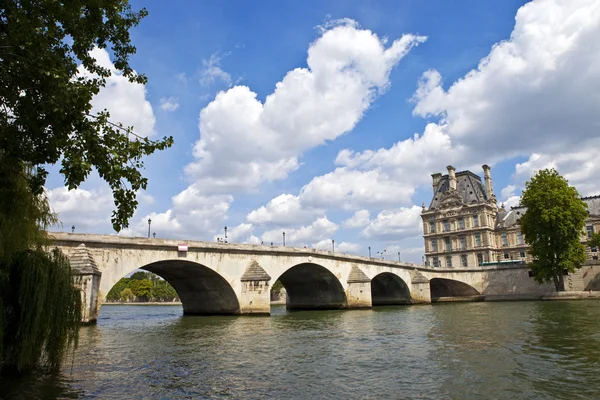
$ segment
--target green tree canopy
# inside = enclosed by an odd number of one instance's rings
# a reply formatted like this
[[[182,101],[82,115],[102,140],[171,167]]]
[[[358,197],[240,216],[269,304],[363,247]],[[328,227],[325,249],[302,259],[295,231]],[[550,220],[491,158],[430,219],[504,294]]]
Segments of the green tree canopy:
[[[111,71],[97,63],[90,53],[91,49],[111,47],[115,68],[131,81],[144,84],[147,77],[135,73],[129,64],[129,58],[137,50],[130,42],[129,29],[137,25],[147,13],[145,9],[133,11],[127,0],[85,0],[70,2],[57,2],[53,0],[5,0],[0,10],[0,117],[0,161],[15,174],[21,174],[21,164],[36,168],[27,178],[34,195],[42,193],[47,174],[44,165],[61,162],[61,172],[69,189],[78,187],[94,168],[111,187],[116,208],[112,216],[113,227],[117,232],[126,227],[137,205],[136,192],[147,187],[147,179],[140,173],[144,156],[172,145],[172,137],[154,141],[135,135],[133,127],[125,127],[118,121],[111,121],[107,110],[93,115],[91,100],[105,85]],[[84,76],[77,73],[80,64],[91,73]]]
[[[526,185],[526,189],[521,196],[521,204],[528,209],[521,219],[522,230],[534,260],[531,267],[535,279],[540,282],[553,281],[557,291],[564,290],[563,271],[573,272],[585,262],[585,249],[580,239],[584,228],[587,215],[587,205],[581,199],[577,191],[574,187],[569,186],[568,181],[561,176],[553,169],[540,170]]]

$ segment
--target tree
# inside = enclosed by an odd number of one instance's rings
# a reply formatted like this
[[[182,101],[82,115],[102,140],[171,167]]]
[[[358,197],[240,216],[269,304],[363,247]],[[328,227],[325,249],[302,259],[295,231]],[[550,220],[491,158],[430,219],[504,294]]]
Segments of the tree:
[[[564,290],[563,271],[573,272],[585,262],[585,250],[580,238],[585,225],[587,214],[587,205],[581,199],[576,189],[568,185],[568,181],[561,176],[553,169],[540,170],[526,185],[526,189],[521,196],[521,204],[528,209],[521,219],[522,230],[534,260],[531,267],[534,278],[539,282],[553,281],[557,291]]]
[[[109,112],[92,113],[92,99],[106,83],[112,71],[98,64],[90,54],[91,49],[110,47],[113,53],[114,67],[132,82],[144,84],[147,77],[135,73],[129,64],[129,57],[137,51],[130,42],[129,29],[137,25],[146,14],[145,10],[133,12],[127,0],[82,0],[75,2],[57,2],[53,0],[5,0],[0,10],[0,367],[22,370],[39,365],[57,369],[65,351],[72,344],[76,345],[81,314],[79,293],[73,288],[67,259],[59,251],[46,252],[49,242],[45,229],[58,220],[51,212],[43,190],[47,175],[44,165],[61,162],[61,172],[69,189],[77,188],[94,169],[112,188],[115,206],[111,221],[116,232],[126,227],[137,205],[136,193],[147,186],[147,179],[139,172],[143,167],[143,157],[171,146],[173,142],[171,136],[155,141],[137,135],[132,128],[110,120]],[[88,74],[79,74],[80,67],[86,69]]]
[[[141,301],[148,301],[152,296],[152,282],[146,279],[142,280],[137,280],[133,282],[131,289],[134,295]]]
[[[147,180],[139,171],[143,166],[142,157],[171,146],[173,142],[172,136],[153,141],[135,134],[133,127],[124,127],[119,121],[111,121],[107,110],[93,115],[91,101],[106,83],[106,79],[112,72],[98,63],[90,54],[91,49],[111,47],[113,54],[115,68],[132,82],[146,83],[146,77],[135,72],[129,65],[129,58],[137,50],[130,42],[129,29],[137,25],[147,14],[146,10],[133,11],[127,0],[85,0],[63,3],[52,0],[6,0],[0,10],[0,127],[0,163],[19,175],[23,164],[33,168],[33,173],[26,177],[34,195],[42,194],[47,173],[43,165],[61,162],[61,172],[69,189],[77,188],[94,168],[111,187],[116,208],[112,216],[113,228],[118,231],[127,226],[137,205],[136,192],[147,187]],[[83,75],[78,72],[80,64],[90,73]]]
[[[593,247],[597,248],[600,247],[600,233],[592,233],[592,237],[588,240],[587,244],[589,247]]]
[[[124,288],[120,293],[120,300],[126,302],[128,302],[134,299],[136,297],[135,296],[130,288]]]

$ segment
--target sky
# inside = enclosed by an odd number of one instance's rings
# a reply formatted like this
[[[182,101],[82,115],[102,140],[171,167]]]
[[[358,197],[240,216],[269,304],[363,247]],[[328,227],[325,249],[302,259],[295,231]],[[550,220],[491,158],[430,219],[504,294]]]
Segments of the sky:
[[[157,238],[216,241],[227,230],[229,242],[282,245],[284,231],[287,245],[325,249],[362,255],[382,256],[391,260],[421,262],[424,253],[420,212],[432,199],[431,173],[446,172],[446,165],[483,175],[481,164],[490,164],[499,205],[516,206],[526,181],[542,168],[555,167],[584,196],[600,194],[597,171],[600,166],[600,1],[592,0],[551,0],[484,2],[478,0],[332,1],[203,1],[153,2],[133,0],[133,9],[146,8],[150,14],[130,34],[138,52],[131,58],[131,67],[149,77],[147,86],[130,83],[113,68],[110,49],[94,49],[97,61],[114,72],[107,85],[93,100],[93,110],[109,109],[112,119],[134,127],[137,134],[154,138],[174,136],[174,147],[147,157],[143,173],[150,180],[146,191],[138,193],[139,205],[129,227],[118,234],[147,237],[149,227]],[[56,166],[46,184],[49,202],[63,224],[53,230],[115,234],[109,221],[114,207],[109,187],[95,174],[79,188],[68,192]]]

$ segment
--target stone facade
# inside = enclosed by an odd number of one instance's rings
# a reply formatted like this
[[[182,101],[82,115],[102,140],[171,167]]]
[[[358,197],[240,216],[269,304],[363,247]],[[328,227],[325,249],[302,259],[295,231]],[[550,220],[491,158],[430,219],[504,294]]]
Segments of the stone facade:
[[[481,267],[493,265],[523,265],[532,260],[519,225],[520,218],[527,210],[523,207],[512,207],[507,211],[503,205],[497,207],[497,200],[494,194],[490,167],[483,164],[484,179],[470,171],[456,172],[454,167],[447,166],[448,174],[433,173],[433,198],[428,208],[423,205],[422,215],[425,246],[426,265],[438,268],[462,268]],[[581,240],[585,241],[592,232],[600,233],[600,195],[582,198],[588,205],[589,216]],[[599,249],[586,247],[587,255],[587,264],[594,264],[598,262]]]

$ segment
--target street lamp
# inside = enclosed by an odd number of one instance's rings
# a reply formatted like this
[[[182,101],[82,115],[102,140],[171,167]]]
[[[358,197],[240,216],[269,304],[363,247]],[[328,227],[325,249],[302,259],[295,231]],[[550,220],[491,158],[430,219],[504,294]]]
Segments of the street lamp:
[[[369,253],[369,258],[371,258],[371,248],[369,245],[368,249]]]
[[[401,254],[402,253],[398,252],[398,261],[401,262]]]
[[[151,223],[151,219],[149,217],[148,222],[148,238],[150,238]]]
[[[156,232],[153,232],[153,238],[156,238]]]
[[[225,226],[224,229],[224,242],[227,243],[227,226]]]
[[[335,241],[336,240],[332,239],[332,251],[335,252]]]
[[[282,234],[283,238],[283,245],[285,248],[286,243],[285,245],[285,233],[283,230]]]
[[[71,228],[72,232],[73,233],[74,233],[75,227],[73,224]]]

